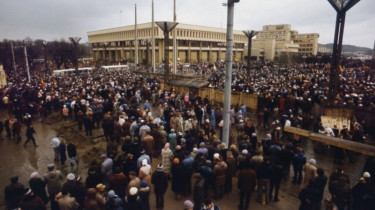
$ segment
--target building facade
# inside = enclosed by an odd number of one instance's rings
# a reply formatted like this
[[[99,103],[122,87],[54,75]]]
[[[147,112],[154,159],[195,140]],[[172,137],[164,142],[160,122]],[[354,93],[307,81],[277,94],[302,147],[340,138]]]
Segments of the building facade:
[[[185,24],[180,23],[175,28],[177,35],[177,60],[181,63],[190,63],[213,62],[225,60],[226,44],[226,29]],[[292,30],[290,25],[285,24],[283,25],[269,25],[263,26],[263,30],[258,33],[256,37],[252,42],[252,56],[261,57],[267,60],[272,60],[283,53],[298,55],[316,56],[318,49],[318,42],[319,34],[314,33],[304,34],[300,34],[296,31]],[[107,64],[110,63],[117,63],[126,60],[135,61],[135,25],[120,27],[88,32],[88,42],[92,45],[93,53],[93,57],[95,61],[102,61]],[[138,63],[151,64],[151,51],[152,23],[137,24],[138,54]],[[247,38],[243,32],[234,30],[233,55],[235,61],[243,61],[247,53]],[[155,44],[155,57],[156,63],[162,63],[164,59],[164,38],[163,31],[155,24],[154,28]],[[171,39],[168,46],[170,63],[172,62],[173,52],[172,41]],[[168,38],[172,39],[173,34],[171,31]]]
[[[180,63],[217,62],[215,61],[225,60],[226,42],[226,30],[217,28],[183,24],[178,24],[175,29],[177,32],[177,56]],[[134,60],[135,56],[135,28],[133,24],[132,26],[127,26],[103,30],[88,32],[88,42],[92,45],[93,51],[93,57],[95,61],[102,60],[112,62],[119,62],[125,59],[130,60]],[[137,24],[138,46],[138,60],[141,62],[151,64],[151,51],[152,23]],[[246,36],[240,31],[234,31],[234,44],[233,53],[235,60],[243,60],[245,44],[247,40]],[[164,37],[163,32],[155,23],[155,57],[156,63],[162,63],[164,55]],[[169,58],[172,63],[173,53],[172,40],[169,40]],[[169,38],[172,39],[173,33],[169,32]]]
[[[262,30],[258,33],[256,37],[252,42],[252,55],[262,57],[266,60],[274,60],[274,58],[279,56],[284,53],[291,55],[300,55],[313,56],[317,55],[318,49],[318,42],[319,34],[315,33],[300,34],[296,31],[291,29],[291,25],[287,24],[282,24],[278,25],[265,25]]]

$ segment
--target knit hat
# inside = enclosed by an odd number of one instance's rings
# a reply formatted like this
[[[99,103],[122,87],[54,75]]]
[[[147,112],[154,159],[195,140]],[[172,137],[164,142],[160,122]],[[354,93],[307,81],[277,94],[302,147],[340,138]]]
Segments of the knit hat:
[[[139,190],[135,187],[131,187],[129,191],[129,194],[132,195],[136,195],[138,191]]]
[[[96,189],[99,191],[104,191],[104,190],[106,187],[104,184],[100,183],[96,185]]]
[[[38,172],[33,172],[32,174],[31,172],[30,179],[35,178],[39,176]]]
[[[71,181],[75,179],[75,175],[73,173],[69,173],[67,176],[67,180],[70,180]]]
[[[174,158],[173,160],[173,164],[177,164],[176,165],[180,163],[178,162],[180,162],[178,158]]]
[[[194,204],[189,200],[185,200],[184,203],[184,209],[190,209],[194,207]]]
[[[248,150],[244,149],[244,151],[243,149],[241,153],[244,155],[248,154]]]
[[[140,186],[143,187],[147,187],[147,181],[146,180],[142,180],[140,183]]]
[[[370,173],[366,171],[366,172],[363,173],[363,177],[366,178],[370,178],[371,177]]]
[[[309,162],[310,164],[315,165],[316,165],[316,160],[314,159],[310,159]]]
[[[54,168],[54,164],[48,164],[47,169],[49,170],[53,170]]]
[[[108,195],[109,198],[114,198],[116,195],[114,191],[112,190],[110,190],[107,195]]]

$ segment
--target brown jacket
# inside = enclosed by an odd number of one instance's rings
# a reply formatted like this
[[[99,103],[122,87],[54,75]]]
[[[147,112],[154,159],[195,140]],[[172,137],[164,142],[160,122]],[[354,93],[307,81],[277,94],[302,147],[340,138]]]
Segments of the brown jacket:
[[[254,191],[256,183],[256,176],[255,171],[249,168],[245,168],[241,170],[240,171],[238,175],[238,188],[240,191],[244,191],[249,192]]]

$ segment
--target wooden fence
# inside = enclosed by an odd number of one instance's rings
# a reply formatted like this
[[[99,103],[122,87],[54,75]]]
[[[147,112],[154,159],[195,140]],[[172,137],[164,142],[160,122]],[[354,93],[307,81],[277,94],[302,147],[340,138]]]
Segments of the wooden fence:
[[[172,86],[168,84],[163,84],[162,83],[161,88],[168,89],[173,88],[179,93],[183,95],[187,93],[192,94],[190,93],[198,94],[201,98],[205,98],[207,96],[212,105],[218,104],[222,105],[224,102],[224,91],[222,90],[211,88],[199,88],[201,89],[187,87],[183,86]],[[247,108],[251,111],[255,111],[257,110],[258,102],[258,95],[256,94],[247,94],[243,92],[232,92],[231,97],[231,105],[240,105],[245,104]]]

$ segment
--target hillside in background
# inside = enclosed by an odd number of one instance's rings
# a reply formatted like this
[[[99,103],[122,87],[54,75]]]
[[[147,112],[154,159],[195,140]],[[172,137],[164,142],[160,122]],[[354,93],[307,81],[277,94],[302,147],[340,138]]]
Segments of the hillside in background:
[[[372,53],[372,49],[366,47],[362,47],[351,45],[343,45],[342,51],[345,52],[362,52],[362,53],[371,55]],[[319,46],[323,46],[325,47],[332,48],[333,46],[333,44],[331,43],[327,44],[319,44]]]

